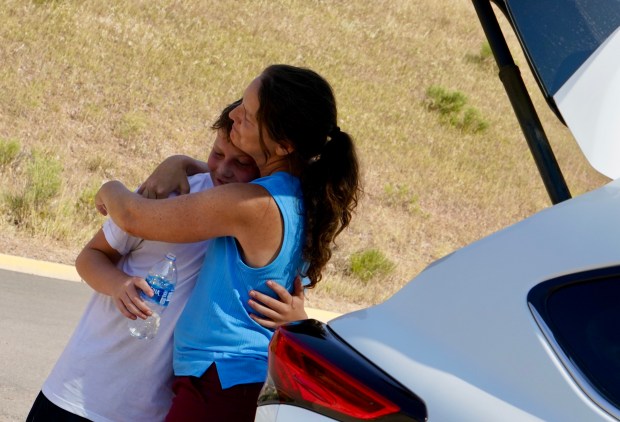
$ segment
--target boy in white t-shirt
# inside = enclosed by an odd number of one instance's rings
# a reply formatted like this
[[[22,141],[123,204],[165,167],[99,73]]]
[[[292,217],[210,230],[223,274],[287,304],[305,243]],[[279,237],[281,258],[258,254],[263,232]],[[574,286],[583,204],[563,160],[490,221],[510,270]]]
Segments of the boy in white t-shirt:
[[[192,290],[203,260],[205,250],[209,241],[179,244],[143,240],[128,235],[108,219],[76,259],[76,267],[81,276],[96,292],[91,299],[75,331],[46,381],[29,414],[27,421],[72,421],[87,420],[109,422],[130,421],[134,422],[163,420],[171,404],[172,360],[172,337],[175,324]],[[232,182],[248,182],[259,176],[253,159],[232,145],[228,138],[232,123],[227,113],[239,103],[235,102],[226,108],[212,127],[218,133],[207,162],[210,173],[199,173],[189,178],[190,192],[195,192]],[[152,291],[143,278],[154,263],[163,258],[169,251],[177,256],[178,280],[172,300],[161,316],[160,326],[156,337],[151,340],[140,340],[129,336],[126,318],[146,318],[151,311],[139,296],[139,288],[151,296]],[[252,317],[267,328],[281,323],[305,318],[301,282],[297,279],[295,292],[293,296],[276,283],[271,284],[282,301],[276,303],[269,297],[255,291],[250,307],[264,315]],[[183,221],[172,221],[168,224],[183,224]]]

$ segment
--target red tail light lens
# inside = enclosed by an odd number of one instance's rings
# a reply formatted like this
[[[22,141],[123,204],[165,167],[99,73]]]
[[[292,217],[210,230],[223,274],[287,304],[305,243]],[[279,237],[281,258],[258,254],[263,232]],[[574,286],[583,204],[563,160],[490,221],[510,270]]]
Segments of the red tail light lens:
[[[284,332],[280,332],[274,343],[273,352],[278,359],[274,361],[274,372],[273,376],[277,377],[285,391],[298,395],[291,398],[313,403],[317,405],[327,407],[344,414],[364,420],[373,419],[400,411],[398,406],[373,391],[314,352],[306,349],[293,337]]]
[[[269,377],[259,400],[259,405],[274,403],[286,403],[311,409],[316,412],[342,420],[426,420],[426,410],[422,401],[358,354],[333,334],[328,327],[317,321],[309,320],[282,327],[276,332],[271,342],[269,353]]]

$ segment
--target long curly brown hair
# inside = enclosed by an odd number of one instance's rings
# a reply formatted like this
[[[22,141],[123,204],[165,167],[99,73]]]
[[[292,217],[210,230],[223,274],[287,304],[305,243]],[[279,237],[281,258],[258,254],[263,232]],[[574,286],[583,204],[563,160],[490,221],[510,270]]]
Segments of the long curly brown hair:
[[[260,135],[265,130],[274,141],[294,147],[289,159],[291,172],[300,178],[306,212],[306,234],[303,255],[309,266],[307,273],[310,283],[308,287],[313,287],[322,279],[322,271],[331,257],[335,239],[349,224],[361,191],[358,160],[352,138],[338,127],[336,101],[330,84],[317,73],[309,69],[285,65],[271,65],[263,71],[260,78],[258,121]],[[265,151],[264,144],[261,136],[261,142]]]

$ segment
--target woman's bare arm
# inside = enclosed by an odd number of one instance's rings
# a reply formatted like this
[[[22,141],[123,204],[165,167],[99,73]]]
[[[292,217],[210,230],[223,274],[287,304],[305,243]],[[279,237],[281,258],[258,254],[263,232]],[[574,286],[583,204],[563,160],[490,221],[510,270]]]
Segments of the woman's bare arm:
[[[172,242],[190,242],[225,236],[234,236],[240,244],[246,263],[252,266],[265,266],[277,255],[282,239],[282,221],[279,210],[274,200],[263,187],[253,184],[228,184],[197,193],[159,200],[146,199],[130,191],[121,182],[113,181],[105,183],[96,195],[95,202],[98,210],[105,215],[109,215],[120,228],[132,235],[145,239]]]

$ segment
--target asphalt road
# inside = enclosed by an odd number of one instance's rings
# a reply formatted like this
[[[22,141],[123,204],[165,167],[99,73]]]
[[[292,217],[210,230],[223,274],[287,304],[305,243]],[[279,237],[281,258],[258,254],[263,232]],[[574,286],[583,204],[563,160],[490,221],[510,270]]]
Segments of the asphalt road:
[[[0,310],[0,332],[2,336],[0,343],[0,422],[24,422],[32,403],[39,391],[43,382],[63,349],[84,309],[92,291],[85,283],[62,280],[0,269],[0,290],[2,298]]]
[[[3,336],[0,342],[0,422],[24,422],[33,402],[43,383],[63,349],[83,312],[92,291],[86,284],[80,281],[80,277],[72,266],[63,265],[0,254],[0,289],[2,300],[0,310],[0,332]],[[336,313],[307,307],[306,311],[310,317],[325,322],[340,315]]]

